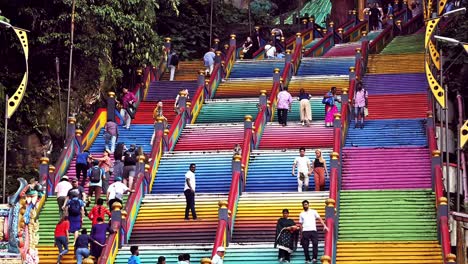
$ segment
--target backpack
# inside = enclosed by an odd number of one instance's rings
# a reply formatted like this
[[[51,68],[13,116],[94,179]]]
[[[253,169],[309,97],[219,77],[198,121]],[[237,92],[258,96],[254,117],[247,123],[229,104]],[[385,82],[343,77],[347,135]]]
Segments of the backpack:
[[[93,183],[99,183],[101,181],[102,173],[101,168],[94,166],[91,170],[90,181]]]
[[[175,66],[177,66],[179,62],[179,59],[177,55],[175,54],[174,54],[171,56],[170,65]]]
[[[76,199],[72,199],[71,201],[70,199],[69,209],[68,207],[68,212],[70,216],[79,216],[81,213],[81,205],[80,200]]]
[[[137,156],[135,150],[133,151],[128,151],[125,153],[125,157],[124,161],[125,165],[136,165],[137,161]]]

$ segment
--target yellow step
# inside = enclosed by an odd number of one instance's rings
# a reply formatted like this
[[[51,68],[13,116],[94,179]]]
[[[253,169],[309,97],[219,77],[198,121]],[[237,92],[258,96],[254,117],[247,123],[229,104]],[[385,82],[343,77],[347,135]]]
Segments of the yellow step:
[[[397,264],[401,263],[416,264],[443,264],[441,248],[437,241],[433,241],[383,242],[342,242],[338,241],[336,262],[339,264],[356,264],[361,263],[384,264]]]
[[[414,73],[425,73],[424,64],[424,53],[418,53],[416,54],[392,55],[382,55],[378,54],[369,56],[368,67],[368,73],[373,74],[381,74]]]

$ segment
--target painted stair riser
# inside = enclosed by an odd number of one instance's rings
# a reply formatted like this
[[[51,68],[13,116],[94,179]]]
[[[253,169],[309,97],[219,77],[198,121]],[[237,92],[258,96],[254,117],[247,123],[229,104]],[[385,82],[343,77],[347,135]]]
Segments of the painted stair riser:
[[[424,53],[415,54],[395,55],[370,55],[368,62],[368,74],[382,74],[405,73],[424,73]]]
[[[297,178],[291,175],[292,165],[295,158],[299,156],[298,150],[294,151],[280,152],[255,152],[251,153],[246,184],[246,192],[297,192]],[[322,154],[327,164],[329,171],[331,149],[322,149]],[[309,190],[311,191],[315,190],[315,184],[314,175],[309,176]],[[313,164],[315,158],[315,154],[313,149],[307,149],[307,155]],[[329,179],[325,179],[325,188],[328,190]]]
[[[195,123],[243,123],[245,115],[251,115],[255,121],[255,119],[258,112],[258,101],[255,100],[251,101],[241,102],[243,101],[235,102],[224,101],[220,102],[211,102],[204,105]]]
[[[333,128],[325,127],[323,121],[312,122],[311,127],[304,126],[304,127],[297,123],[288,122],[288,126],[284,127],[281,126],[276,123],[269,123],[265,128],[259,146],[260,149],[294,149],[298,150],[300,147],[311,148],[330,148],[333,144]]]
[[[217,215],[219,200],[226,200],[225,196],[221,197],[216,195],[210,196],[196,196],[195,201],[198,221],[191,220],[187,221],[184,220],[185,208],[186,204],[184,195],[180,192],[178,196],[172,196],[170,200],[164,199],[162,195],[160,199],[148,200],[145,198],[138,214],[129,243],[132,244],[165,244],[182,243],[186,244],[195,243],[209,243],[214,240],[216,233],[216,228],[212,228],[217,225],[218,219]],[[151,228],[151,232],[147,231]]]
[[[355,62],[355,57],[342,57],[340,58],[313,58],[309,59],[307,58],[302,60],[299,69],[297,73],[298,76],[317,75],[349,75],[349,67],[354,66]]]
[[[409,73],[407,74],[366,74],[363,79],[364,88],[369,92],[369,96],[376,95],[388,95],[393,94],[397,95],[414,94],[423,94],[427,95],[427,88],[428,86],[426,77],[424,73]]]
[[[159,81],[151,83],[150,87],[147,94],[146,101],[153,101],[162,100],[175,99],[181,90],[187,89],[188,91],[189,98],[193,97],[198,87],[197,81]]]
[[[414,146],[422,147],[427,146],[427,138],[425,134],[425,120],[421,119],[393,119],[389,120],[366,120],[364,129],[354,128],[354,121],[350,123],[350,127],[348,131],[346,142],[346,147],[391,147]]]
[[[155,121],[153,117],[153,112],[156,106],[156,102],[141,102],[138,108],[136,117],[132,120],[132,124],[139,124],[154,125]],[[162,100],[163,104],[163,113],[164,117],[166,117],[168,125],[171,125],[177,114],[174,110],[174,105],[175,99],[169,99],[167,100]]]
[[[187,126],[183,131],[175,147],[175,151],[184,151],[217,150],[232,150],[235,144],[243,144],[244,133],[244,129],[242,125],[236,126]]]
[[[427,99],[427,94],[417,94],[395,95],[373,95],[370,92],[368,100],[368,109],[369,115],[365,118],[369,120],[382,119],[406,119],[423,118],[427,117],[428,106]],[[409,104],[400,103],[409,98],[411,98],[411,103]]]
[[[154,125],[131,125],[131,129],[125,129],[119,125],[119,136],[116,143],[125,143],[128,147],[130,144],[134,144],[138,147],[142,147],[145,153],[151,153],[151,147],[150,143],[154,130]],[[91,153],[99,152],[103,152],[105,150],[104,129],[101,129],[98,136],[96,138],[90,149],[89,149]]]
[[[411,241],[418,240],[425,241],[437,239],[437,231],[436,212],[434,208],[434,195],[429,191],[342,191],[340,195],[340,212],[339,233],[340,241]]]
[[[283,69],[285,64],[284,60],[260,60],[256,61],[236,61],[231,71],[230,78],[254,78],[271,77],[273,76],[273,72],[275,68]]]
[[[196,170],[196,191],[202,193],[228,193],[230,187],[232,175],[231,167],[232,161],[232,152],[222,154],[211,153],[201,154],[189,153],[185,155],[175,155],[165,154],[161,159],[153,189],[153,194],[166,193],[182,193],[184,188],[185,174],[188,170],[191,163],[195,163],[197,167]]]
[[[397,36],[382,50],[381,54],[403,54],[420,53],[424,53],[425,48],[424,47],[424,34],[416,34],[405,36]]]

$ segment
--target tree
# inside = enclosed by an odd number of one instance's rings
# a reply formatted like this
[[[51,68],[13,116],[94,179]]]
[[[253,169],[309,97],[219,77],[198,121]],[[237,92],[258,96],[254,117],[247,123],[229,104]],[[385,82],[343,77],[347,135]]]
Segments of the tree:
[[[131,85],[131,77],[137,68],[151,64],[155,65],[160,59],[162,39],[154,31],[160,1],[176,12],[178,0],[163,1],[127,0],[76,0],[75,23],[75,33],[71,95],[71,112],[78,114],[78,120],[86,120],[90,118],[104,95],[109,91],[118,91],[120,87]],[[48,1],[16,0],[2,4],[2,14],[9,19],[11,24],[28,30],[30,52],[29,61],[29,80],[26,94],[18,110],[9,122],[9,159],[11,176],[19,176],[14,168],[28,164],[33,167],[32,161],[36,161],[41,152],[31,155],[32,146],[23,143],[27,137],[39,136],[41,146],[53,142],[54,149],[53,154],[58,155],[64,143],[65,116],[60,114],[65,109],[64,102],[59,102],[57,94],[66,92],[68,80],[68,69],[70,38],[70,28],[72,0],[52,0]],[[2,94],[10,94],[17,88],[25,68],[23,56],[13,31],[0,30],[0,86]],[[59,59],[60,73],[60,89],[56,81],[55,57]],[[21,156],[31,156],[23,164],[17,164]],[[0,125],[3,129],[3,118]]]

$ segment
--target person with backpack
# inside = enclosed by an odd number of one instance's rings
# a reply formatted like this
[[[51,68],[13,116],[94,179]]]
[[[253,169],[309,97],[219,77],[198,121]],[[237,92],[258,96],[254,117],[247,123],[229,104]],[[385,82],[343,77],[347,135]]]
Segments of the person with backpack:
[[[325,126],[327,127],[331,127],[333,126],[334,114],[338,113],[338,109],[336,105],[335,106],[335,101],[341,103],[341,100],[337,98],[336,91],[336,87],[332,87],[330,91],[326,93],[324,97],[323,98],[322,103],[325,104],[325,114],[326,112],[325,119]]]
[[[88,177],[90,178],[88,194],[90,202],[94,194],[96,195],[95,199],[95,203],[97,203],[97,201],[101,194],[102,190],[102,181],[105,176],[105,171],[101,168],[99,166],[99,161],[97,160],[93,160],[93,167],[88,170]]]
[[[69,230],[70,233],[74,233],[75,241],[78,236],[78,231],[81,229],[82,225],[82,220],[84,216],[84,209],[85,205],[84,202],[77,197],[74,197],[68,201],[66,205],[66,211],[70,225]]]
[[[135,176],[136,165],[137,161],[137,155],[136,146],[133,144],[131,144],[129,149],[124,153],[123,160],[124,164],[123,177],[123,181],[126,186],[130,189],[132,189],[133,185],[133,180]]]
[[[173,49],[172,48],[169,52],[167,63],[168,67],[170,71],[170,79],[168,80],[173,81],[174,79],[175,71],[178,65],[179,61],[178,55],[177,55]]]
[[[361,127],[359,128],[363,129],[364,127],[365,109],[367,108],[368,102],[368,95],[367,90],[364,89],[361,82],[358,82],[357,85],[355,95],[353,99],[354,110],[355,128]],[[359,125],[358,121],[359,117],[361,117],[361,121]]]

